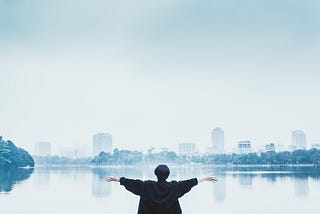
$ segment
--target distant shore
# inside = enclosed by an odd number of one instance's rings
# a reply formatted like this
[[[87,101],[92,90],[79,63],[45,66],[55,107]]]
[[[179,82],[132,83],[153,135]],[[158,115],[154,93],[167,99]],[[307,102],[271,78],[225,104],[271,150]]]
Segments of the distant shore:
[[[168,165],[172,168],[183,168],[187,167],[196,168],[246,168],[266,168],[283,167],[287,168],[296,167],[308,167],[319,168],[320,171],[320,165],[310,164],[248,164],[241,165],[239,164],[175,164],[165,163]],[[151,164],[145,165],[141,164],[131,165],[100,165],[80,164],[36,164],[34,168],[86,168],[90,169],[101,168],[101,169],[106,168],[139,168],[145,167],[149,168],[153,168],[153,167],[158,164]]]

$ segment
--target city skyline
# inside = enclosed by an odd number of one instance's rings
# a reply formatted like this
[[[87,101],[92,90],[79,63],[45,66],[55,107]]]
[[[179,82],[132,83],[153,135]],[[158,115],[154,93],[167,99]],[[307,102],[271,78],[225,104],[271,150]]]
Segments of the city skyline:
[[[268,142],[257,144],[256,142],[252,142],[249,138],[247,139],[238,139],[238,141],[233,143],[232,147],[231,147],[223,152],[218,152],[214,149],[213,144],[213,133],[218,131],[218,138],[221,131],[224,139],[224,131],[220,127],[212,129],[214,130],[211,133],[211,145],[210,143],[199,149],[199,144],[196,142],[176,142],[176,150],[171,147],[159,147],[152,145],[146,149],[131,149],[132,150],[136,150],[146,152],[151,149],[158,151],[168,150],[173,151],[180,154],[186,152],[181,152],[181,146],[187,145],[189,151],[187,153],[191,154],[194,153],[230,153],[234,152],[239,153],[247,153],[239,150],[239,143],[245,142],[250,142],[250,151],[255,152],[259,152],[263,150],[268,151],[273,149],[271,148],[266,148],[272,146],[274,151],[288,151],[298,149],[303,149],[320,148],[320,143],[316,142],[315,143],[311,143],[306,140],[306,135],[304,131],[300,130],[293,130],[291,133],[291,142],[286,144],[282,144],[274,142]],[[76,150],[81,153],[80,157],[84,157],[95,156],[101,151],[109,152],[112,153],[113,149],[129,149],[131,148],[125,148],[118,147],[112,143],[112,135],[107,132],[98,132],[93,135],[91,142],[86,145],[79,146],[79,145],[59,147],[54,148],[52,154],[57,155],[66,156],[62,150],[68,149],[73,151],[73,154]],[[36,148],[40,142],[41,144],[50,144],[50,154],[51,152],[51,142],[44,142],[40,141],[35,143]],[[303,143],[300,142],[301,134],[303,135]],[[195,147],[190,150],[189,148],[192,143]],[[296,133],[298,136],[298,140],[294,138]],[[38,152],[35,148],[35,156]]]

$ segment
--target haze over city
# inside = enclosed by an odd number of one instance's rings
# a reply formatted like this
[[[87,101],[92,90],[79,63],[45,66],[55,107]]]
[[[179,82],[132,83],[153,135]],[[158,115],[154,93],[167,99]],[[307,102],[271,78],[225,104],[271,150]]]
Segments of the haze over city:
[[[211,146],[211,130],[220,126],[225,132],[225,148],[230,151],[239,140],[251,140],[254,146],[270,143],[290,145],[292,130],[302,130],[306,133],[308,145],[320,143],[320,98],[320,65],[318,61],[320,49],[320,5],[318,1],[291,1],[290,5],[275,1],[244,1],[241,5],[234,1],[228,1],[228,8],[223,1],[204,2],[190,1],[151,1],[125,2],[126,7],[122,7],[123,2],[68,1],[61,7],[62,1],[46,2],[31,1],[25,4],[15,1],[0,1],[0,135],[15,142],[19,146],[32,150],[36,141],[47,141],[58,147],[79,145],[91,147],[93,135],[98,132],[107,132],[112,134],[114,148],[123,148],[145,150],[152,146],[159,148],[166,147],[176,151],[178,143],[191,142],[202,148]]]

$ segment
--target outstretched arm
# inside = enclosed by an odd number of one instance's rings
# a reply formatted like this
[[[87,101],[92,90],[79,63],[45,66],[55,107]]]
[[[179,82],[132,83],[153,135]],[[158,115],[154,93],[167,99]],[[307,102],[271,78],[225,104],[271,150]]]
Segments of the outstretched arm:
[[[198,179],[198,183],[200,183],[204,181],[209,181],[214,183],[218,181],[216,177],[212,176],[208,176]]]
[[[191,188],[198,184],[198,182],[196,178],[191,178],[193,179],[178,181],[177,184],[178,184],[177,187],[178,187],[177,192],[178,197],[182,197],[183,195],[191,190]]]
[[[142,194],[143,186],[144,182],[140,180],[136,179],[130,179],[122,177],[120,179],[115,175],[111,175],[113,176],[108,176],[104,179],[108,182],[112,182],[112,181],[116,182],[120,182],[120,186],[121,185],[125,186],[126,189],[131,192],[137,195],[141,195]]]

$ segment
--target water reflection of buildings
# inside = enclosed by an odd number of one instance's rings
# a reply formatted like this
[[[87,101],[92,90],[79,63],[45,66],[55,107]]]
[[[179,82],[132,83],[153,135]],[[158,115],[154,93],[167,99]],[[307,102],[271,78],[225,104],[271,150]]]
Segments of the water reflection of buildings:
[[[214,194],[213,196],[215,201],[217,202],[221,202],[221,204],[224,200],[225,202],[226,194],[226,177],[224,176],[218,176],[218,182],[213,185],[213,194]]]
[[[92,173],[92,195],[97,198],[102,198],[109,197],[111,194],[111,184],[106,182],[104,179],[106,177],[101,174]]]
[[[251,174],[242,174],[238,175],[239,177],[239,182],[240,186],[246,188],[251,189],[253,184],[253,175]]]
[[[34,174],[34,182],[39,186],[48,186],[50,181],[50,170],[37,170]]]
[[[264,173],[266,174],[262,174],[261,177],[266,179],[267,181],[272,183],[276,183],[277,179],[277,177],[283,176],[282,174],[278,173]]]
[[[295,195],[297,197],[303,198],[308,196],[309,192],[309,182],[308,177],[306,178],[299,178],[295,177],[294,179],[294,183]]]

